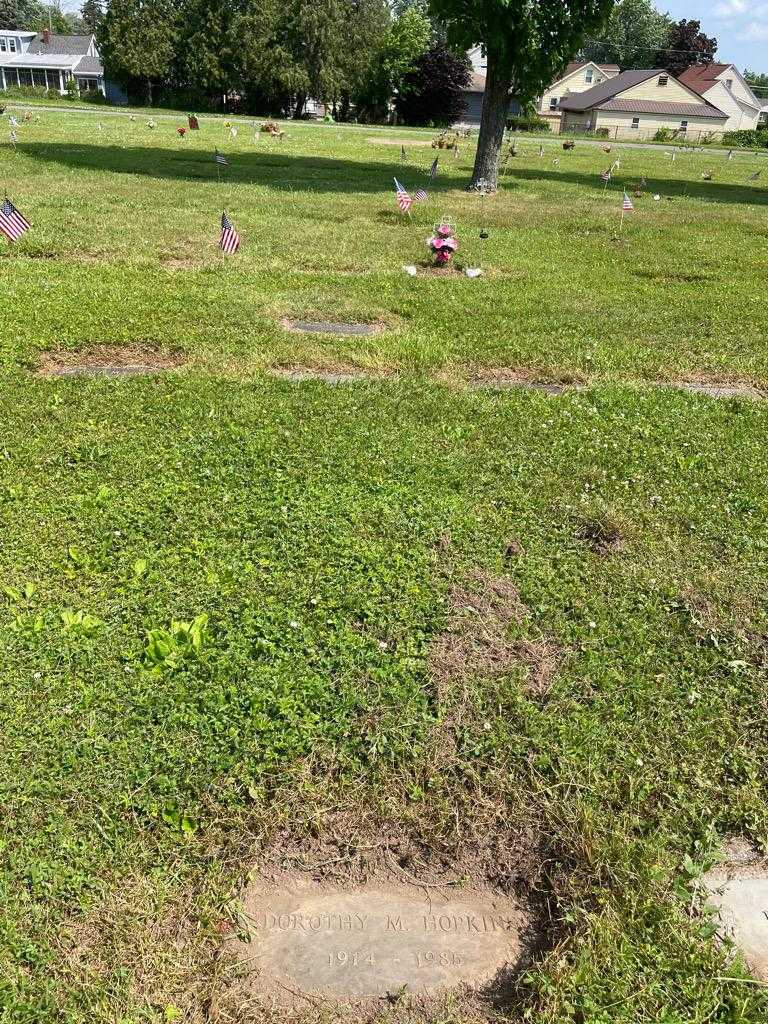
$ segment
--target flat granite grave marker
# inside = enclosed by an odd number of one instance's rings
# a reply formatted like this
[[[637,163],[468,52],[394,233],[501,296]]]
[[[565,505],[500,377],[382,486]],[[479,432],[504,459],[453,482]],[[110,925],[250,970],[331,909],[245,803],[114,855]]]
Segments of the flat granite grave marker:
[[[295,319],[284,320],[284,325],[291,330],[304,333],[330,333],[339,335],[358,336],[372,335],[378,333],[382,327],[376,324],[355,322],[314,321]]]
[[[518,908],[506,898],[454,893],[449,900],[418,888],[392,887],[351,891],[300,883],[291,891],[265,893],[254,886],[244,899],[243,928],[235,944],[238,960],[248,972],[245,983],[252,991],[284,1001],[288,992],[345,1001],[383,998],[404,991],[414,995],[429,996],[462,987],[478,988],[491,982],[503,969],[516,963],[521,953],[520,934],[526,923]]]
[[[710,893],[710,901],[718,907],[718,921],[722,934],[733,940],[742,952],[749,967],[757,977],[768,981],[768,875],[761,877],[739,877],[726,880],[709,879],[707,883]]]

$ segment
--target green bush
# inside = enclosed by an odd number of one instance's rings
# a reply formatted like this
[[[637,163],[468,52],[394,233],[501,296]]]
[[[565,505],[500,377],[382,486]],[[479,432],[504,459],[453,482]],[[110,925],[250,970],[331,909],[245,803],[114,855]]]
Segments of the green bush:
[[[58,94],[43,87],[27,86],[10,86],[2,92],[2,98],[32,99],[52,98]]]
[[[527,117],[522,115],[512,115],[507,118],[507,129],[516,132],[550,132],[550,125],[548,121],[534,116]]]
[[[653,137],[653,141],[660,142],[667,142],[675,137],[675,132],[671,129],[667,127],[659,128]]]
[[[74,77],[70,75],[65,82],[65,87],[67,95],[67,99],[70,101],[75,101],[78,97],[78,88],[77,83]]]
[[[768,148],[768,129],[751,129],[724,133],[722,141],[724,145],[734,148]]]
[[[80,100],[87,103],[97,105],[106,105],[108,102],[107,98],[99,91],[88,91],[80,94]]]
[[[595,129],[594,136],[598,138],[609,138],[610,134],[610,130],[606,127],[600,127]]]

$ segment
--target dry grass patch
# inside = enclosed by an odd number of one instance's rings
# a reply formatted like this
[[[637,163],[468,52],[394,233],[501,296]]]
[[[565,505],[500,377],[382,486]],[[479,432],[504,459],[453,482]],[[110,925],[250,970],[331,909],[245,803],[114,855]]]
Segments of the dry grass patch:
[[[584,379],[575,374],[566,372],[557,374],[529,368],[511,367],[491,367],[472,367],[468,378],[463,370],[458,369],[454,372],[443,370],[438,376],[444,383],[455,384],[460,383],[472,389],[503,389],[520,388],[542,392],[551,395],[558,395],[568,391],[581,389],[584,385]]]
[[[512,624],[521,625],[528,617],[529,613],[513,581],[506,577],[495,576],[482,570],[475,570],[465,584],[452,586],[448,596],[448,628],[432,641],[428,657],[428,671],[435,684],[439,699],[445,698],[455,683],[466,684],[471,678],[498,676],[522,667],[525,671],[524,691],[529,695],[539,697],[548,693],[562,660],[562,655],[557,645],[549,639],[530,640],[511,639],[507,631]]]
[[[149,374],[183,366],[186,360],[179,354],[164,352],[150,346],[142,345],[119,346],[115,345],[100,345],[80,350],[54,350],[41,353],[36,364],[36,373],[41,376],[67,376],[86,375],[114,377]]]

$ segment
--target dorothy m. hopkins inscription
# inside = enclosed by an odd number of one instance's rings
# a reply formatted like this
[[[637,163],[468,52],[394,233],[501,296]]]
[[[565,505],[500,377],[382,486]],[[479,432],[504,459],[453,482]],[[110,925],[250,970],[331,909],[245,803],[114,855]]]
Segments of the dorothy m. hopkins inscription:
[[[427,995],[466,985],[477,987],[489,981],[503,968],[517,960],[522,919],[516,907],[507,900],[468,897],[464,900],[425,899],[419,889],[408,892],[397,890],[319,891],[303,886],[298,892],[265,895],[253,890],[244,901],[249,943],[238,943],[242,962],[255,964],[254,984],[263,989],[271,981],[276,987],[342,999],[379,997],[406,989],[412,993]]]

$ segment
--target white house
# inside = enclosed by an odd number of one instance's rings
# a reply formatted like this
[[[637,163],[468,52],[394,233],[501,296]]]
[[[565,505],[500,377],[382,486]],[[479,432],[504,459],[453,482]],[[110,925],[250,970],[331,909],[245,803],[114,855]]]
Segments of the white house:
[[[552,132],[559,132],[561,114],[558,100],[589,89],[618,74],[620,68],[615,65],[600,65],[590,62],[570,62],[560,78],[553,82],[535,104],[537,115],[549,121]],[[466,107],[462,122],[468,124],[479,124],[481,115],[486,73],[486,60],[480,47],[476,47],[468,52],[472,67],[472,77],[470,85],[464,96]],[[521,107],[512,90],[510,98],[509,114],[520,114]]]
[[[728,118],[724,127],[724,131],[734,131],[756,129],[760,116],[761,104],[742,75],[733,64],[696,64],[680,74],[678,80],[698,94],[713,106],[724,112]]]
[[[537,111],[539,116],[548,121],[552,132],[559,133],[561,118],[560,101],[572,95],[584,92],[619,74],[620,70],[617,65],[599,65],[591,61],[586,62],[573,62],[568,65],[563,75],[549,86],[537,103]]]
[[[74,78],[80,93],[95,91],[107,94],[104,72],[93,35],[56,35],[46,29],[41,33],[2,29],[0,33],[0,89],[19,86],[34,86],[48,89],[65,95],[67,79]]]
[[[566,97],[559,104],[563,113],[562,130],[566,132],[595,132],[610,138],[647,139],[664,130],[680,137],[694,139],[715,138],[722,134],[728,115],[708,102],[705,98],[662,69],[628,70],[584,92]]]

